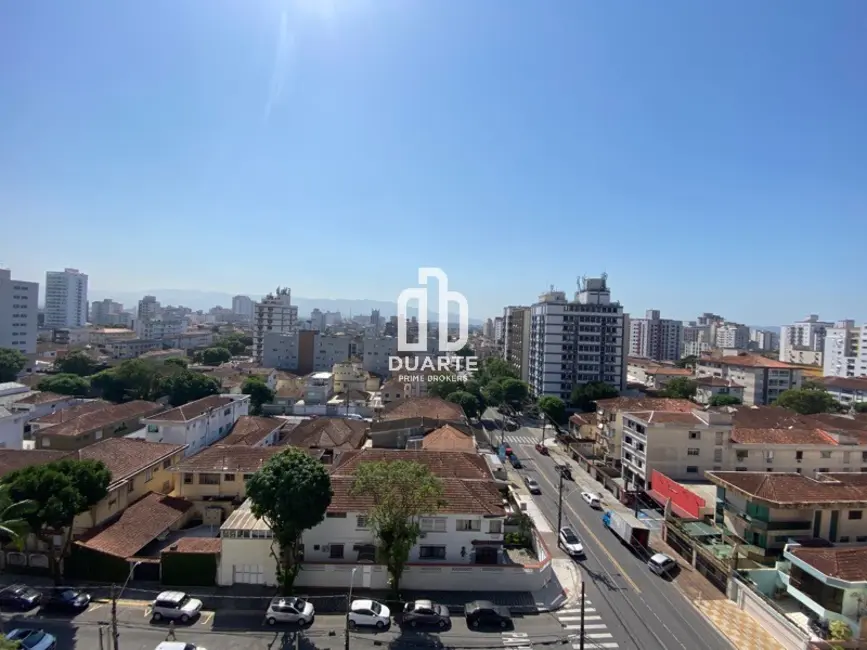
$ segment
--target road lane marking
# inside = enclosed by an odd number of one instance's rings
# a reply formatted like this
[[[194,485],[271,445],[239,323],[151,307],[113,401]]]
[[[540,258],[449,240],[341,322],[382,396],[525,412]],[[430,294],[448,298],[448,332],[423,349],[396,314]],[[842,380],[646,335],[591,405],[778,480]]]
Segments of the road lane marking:
[[[202,612],[200,616],[200,623],[198,624],[204,625],[208,624],[212,620],[214,616],[214,612]]]
[[[606,632],[604,633],[595,633],[585,634],[584,636],[589,639],[608,639],[614,637],[611,633]]]

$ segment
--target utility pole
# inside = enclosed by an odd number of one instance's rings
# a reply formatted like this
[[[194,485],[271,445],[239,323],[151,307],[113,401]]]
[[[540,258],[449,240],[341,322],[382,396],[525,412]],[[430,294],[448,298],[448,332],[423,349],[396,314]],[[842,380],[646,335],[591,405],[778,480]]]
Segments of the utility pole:
[[[105,625],[100,624],[98,630],[99,646],[99,650],[105,650],[104,639]]]
[[[111,633],[113,641],[113,650],[119,650],[119,635],[117,625],[117,586],[112,583],[111,592]]]
[[[561,469],[559,472],[558,499],[558,511],[557,526],[558,536],[560,530],[562,527],[562,515],[563,497],[564,481],[563,472]],[[582,587],[583,589],[583,582]],[[583,609],[583,603],[582,606]]]
[[[580,621],[580,635],[579,650],[584,650],[585,646],[585,585],[582,579],[581,590],[581,598]]]

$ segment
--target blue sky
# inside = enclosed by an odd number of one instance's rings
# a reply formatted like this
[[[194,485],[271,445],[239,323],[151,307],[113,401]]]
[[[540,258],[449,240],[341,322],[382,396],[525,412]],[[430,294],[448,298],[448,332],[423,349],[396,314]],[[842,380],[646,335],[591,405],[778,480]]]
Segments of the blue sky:
[[[867,4],[861,0],[734,2],[641,2],[458,0],[178,0],[58,2],[5,2],[0,9],[0,217],[0,261],[18,277],[44,282],[44,271],[72,265],[90,274],[92,288],[120,290],[166,288],[262,293],[280,284],[305,297],[395,299],[401,289],[415,284],[418,266],[440,266],[467,297],[473,317],[493,315],[505,305],[531,302],[550,284],[571,292],[577,276],[608,272],[613,293],[631,314],[658,307],[665,316],[685,319],[710,310],[750,324],[776,324],[817,312],[825,318],[867,318],[864,241],[867,236]]]

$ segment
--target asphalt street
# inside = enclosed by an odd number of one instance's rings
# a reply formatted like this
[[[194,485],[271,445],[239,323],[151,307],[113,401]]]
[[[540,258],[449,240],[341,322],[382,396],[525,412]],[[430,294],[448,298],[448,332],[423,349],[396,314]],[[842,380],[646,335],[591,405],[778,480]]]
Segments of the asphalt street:
[[[581,487],[578,483],[566,480],[564,484],[563,525],[571,525],[583,542],[586,557],[578,560],[585,581],[586,599],[592,603],[594,617],[603,622],[607,634],[597,642],[588,637],[587,648],[623,648],[633,650],[731,650],[732,646],[687,600],[675,584],[650,572],[644,558],[638,557],[604,526],[601,520],[602,512],[591,508],[580,498]],[[542,494],[533,498],[551,525],[556,530],[559,477],[554,468],[554,460],[537,452],[533,445],[541,439],[541,429],[523,427],[517,431],[507,432],[504,436],[523,462],[522,474],[535,477],[542,488]],[[570,461],[575,478],[580,482],[593,483],[594,490],[610,502],[615,498]]]
[[[345,647],[345,618],[340,615],[317,616],[313,625],[302,630],[292,625],[267,626],[264,622],[264,614],[224,611],[206,612],[186,625],[177,624],[175,628],[176,639],[209,650],[274,650],[286,648],[327,649],[339,650]],[[507,647],[517,650],[531,646],[562,645],[566,634],[554,614],[540,613],[514,617],[514,628],[507,630],[470,630],[461,616],[452,616],[452,626],[444,631],[404,629],[395,624],[383,631],[360,629],[350,632],[349,647],[364,650],[386,646],[390,648],[461,648],[474,649]],[[108,603],[94,603],[88,610],[74,617],[43,616],[38,612],[18,616],[3,614],[3,629],[8,631],[16,627],[44,629],[58,638],[58,650],[112,650],[109,625],[111,609]],[[145,601],[121,601],[118,610],[119,650],[153,650],[168,637],[168,624],[151,622]],[[100,630],[104,638],[100,645]]]

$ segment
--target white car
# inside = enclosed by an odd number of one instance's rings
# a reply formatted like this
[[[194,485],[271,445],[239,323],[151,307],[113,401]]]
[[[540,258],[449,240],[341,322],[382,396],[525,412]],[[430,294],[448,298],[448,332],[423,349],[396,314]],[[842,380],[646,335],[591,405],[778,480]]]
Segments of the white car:
[[[661,576],[665,575],[672,571],[677,565],[676,561],[668,555],[661,553],[656,553],[648,560],[648,566],[652,572]]]
[[[571,556],[580,556],[584,554],[583,544],[580,539],[570,527],[562,527],[559,532],[559,539],[565,551]]]
[[[55,637],[42,630],[21,628],[17,628],[6,634],[6,639],[10,641],[18,641],[21,650],[56,650],[57,646],[57,641]]]
[[[165,619],[170,620],[178,620],[182,623],[186,623],[200,613],[203,605],[201,600],[192,598],[186,593],[178,591],[166,591],[159,594],[151,605],[151,615],[153,620],[158,621]]]
[[[300,598],[294,597],[278,597],[273,599],[270,604],[265,616],[266,622],[270,625],[274,625],[278,623],[292,623],[304,626],[312,624],[315,617],[315,613],[313,604]]]
[[[529,492],[532,494],[537,495],[541,494],[541,489],[536,479],[527,476],[525,479],[525,483]]]
[[[352,601],[348,617],[348,622],[350,629],[361,626],[370,627],[375,627],[378,629],[384,629],[390,625],[391,616],[390,611],[387,606],[369,599],[361,599]]]
[[[199,646],[194,644],[184,642],[172,641],[167,641],[159,643],[155,650],[207,650],[203,646]]]
[[[583,491],[582,490],[581,495],[583,500],[590,505],[593,509],[601,509],[602,505],[602,501],[600,495],[591,492]]]

